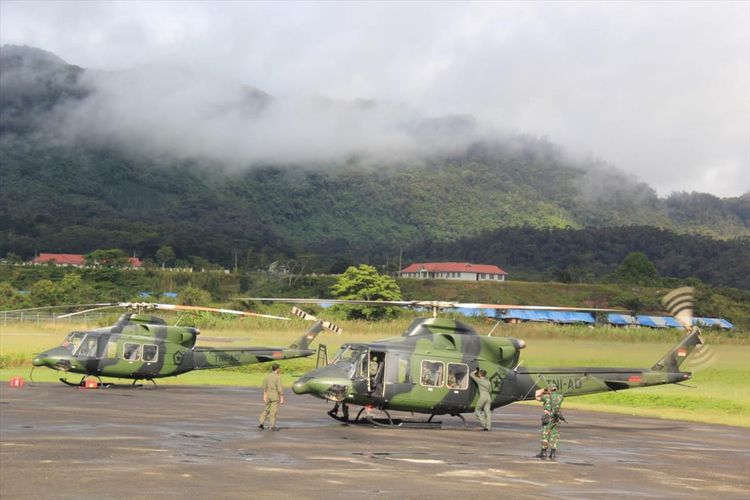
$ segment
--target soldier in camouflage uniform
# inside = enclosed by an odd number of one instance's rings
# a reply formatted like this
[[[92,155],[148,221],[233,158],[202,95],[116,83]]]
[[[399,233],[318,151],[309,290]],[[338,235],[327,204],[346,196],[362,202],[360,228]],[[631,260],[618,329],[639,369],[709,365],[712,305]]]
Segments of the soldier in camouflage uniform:
[[[491,383],[486,377],[486,371],[477,369],[475,373],[470,373],[470,377],[477,385],[479,393],[475,411],[475,416],[483,427],[484,431],[491,431]]]
[[[547,458],[547,449],[550,448],[549,459],[555,461],[556,450],[559,433],[559,423],[562,418],[561,407],[564,397],[558,392],[555,384],[551,384],[545,389],[536,390],[535,398],[543,403],[544,413],[542,417],[542,423],[541,452],[535,456],[543,460]]]
[[[278,430],[275,424],[279,405],[284,403],[283,388],[280,376],[280,366],[275,362],[272,366],[272,373],[266,376],[263,382],[263,400],[266,405],[259,419],[258,428],[263,430],[266,418],[268,418],[270,425],[270,430],[274,431]]]

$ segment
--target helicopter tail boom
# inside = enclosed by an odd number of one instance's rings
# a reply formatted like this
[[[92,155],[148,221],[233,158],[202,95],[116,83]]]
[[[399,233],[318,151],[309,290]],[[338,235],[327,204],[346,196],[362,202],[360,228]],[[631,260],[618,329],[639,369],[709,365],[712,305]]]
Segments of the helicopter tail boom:
[[[546,369],[520,368],[516,371],[517,379],[525,390],[522,399],[534,399],[535,391],[554,384],[564,396],[572,396],[683,382],[689,380],[693,373],[680,371],[680,366],[693,350],[704,343],[698,328],[694,329],[669,351],[650,369],[602,367],[594,368],[550,368]]]

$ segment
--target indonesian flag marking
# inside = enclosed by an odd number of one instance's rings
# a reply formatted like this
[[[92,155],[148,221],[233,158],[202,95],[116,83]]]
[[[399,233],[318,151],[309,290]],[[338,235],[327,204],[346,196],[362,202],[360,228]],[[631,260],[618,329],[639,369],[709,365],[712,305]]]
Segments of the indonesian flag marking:
[[[677,355],[681,357],[683,357],[687,356],[687,349],[685,348],[679,348],[677,351]]]
[[[627,381],[630,382],[642,382],[642,380],[640,376],[636,375],[632,375],[628,377]]]
[[[274,359],[275,358],[278,359],[283,357],[283,353],[279,351],[274,351],[272,355]]]

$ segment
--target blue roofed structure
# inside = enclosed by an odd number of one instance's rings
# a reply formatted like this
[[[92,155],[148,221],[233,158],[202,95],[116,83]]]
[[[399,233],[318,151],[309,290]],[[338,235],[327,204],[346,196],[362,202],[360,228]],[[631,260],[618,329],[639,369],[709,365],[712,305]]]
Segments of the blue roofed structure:
[[[654,328],[682,328],[682,325],[676,320],[672,317],[668,316],[657,316],[637,315],[636,318],[637,322],[640,326],[644,326]]]
[[[718,318],[711,318],[697,317],[693,319],[693,325],[697,326],[706,327],[717,327],[725,329],[734,329],[734,325],[726,319]]]
[[[595,324],[594,314],[587,312],[533,310],[509,309],[504,313],[495,316],[506,321],[526,321],[547,322],[567,324]]]
[[[609,324],[617,326],[637,326],[637,322],[636,318],[631,315],[613,313],[607,314],[607,320]]]
[[[682,325],[672,317],[668,316],[661,316],[639,315],[635,316],[624,314],[607,314],[607,320],[610,325],[623,327],[630,326],[638,326],[656,328],[682,328]],[[704,327],[717,327],[727,329],[733,329],[734,325],[725,319],[717,318],[693,318],[693,325]]]

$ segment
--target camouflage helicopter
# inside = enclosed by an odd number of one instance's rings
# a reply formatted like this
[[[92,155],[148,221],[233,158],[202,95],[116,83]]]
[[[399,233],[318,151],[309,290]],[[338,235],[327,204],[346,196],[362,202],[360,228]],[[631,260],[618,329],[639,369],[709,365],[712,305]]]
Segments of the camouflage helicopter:
[[[521,351],[527,344],[517,338],[482,336],[469,325],[457,320],[437,317],[437,311],[445,308],[529,309],[593,311],[594,309],[578,308],[407,301],[362,301],[302,299],[285,301],[303,303],[356,304],[432,308],[434,317],[414,320],[401,336],[368,343],[343,344],[329,365],[321,366],[299,378],[292,386],[295,394],[308,394],[337,403],[328,415],[342,422],[367,423],[383,425],[401,425],[410,423],[440,425],[433,418],[440,415],[456,416],[466,423],[462,414],[474,411],[478,395],[476,384],[471,382],[469,374],[478,369],[485,369],[492,384],[492,410],[517,401],[534,400],[536,391],[554,383],[567,396],[572,396],[682,382],[691,378],[691,372],[680,372],[680,366],[693,349],[703,344],[699,329],[692,326],[692,290],[679,288],[664,298],[670,310],[679,310],[674,316],[690,332],[650,368],[581,367],[577,368],[527,368],[519,365]],[[425,422],[409,422],[391,417],[389,410],[426,414],[430,416]],[[349,404],[362,407],[354,420],[349,417]],[[375,417],[373,410],[379,410],[385,417]],[[616,309],[595,309],[599,311],[623,311]]]
[[[337,329],[335,326],[295,309],[296,314],[306,319],[315,321],[314,325],[288,347],[235,347],[222,349],[205,346],[196,346],[199,328],[168,325],[163,319],[144,312],[150,309],[195,312],[199,311],[287,320],[283,317],[227,309],[154,303],[116,303],[110,304],[91,304],[97,307],[56,317],[59,319],[96,310],[114,307],[126,308],[130,311],[122,314],[113,326],[69,333],[61,345],[45,351],[35,356],[32,362],[35,368],[44,366],[55,370],[83,375],[79,382],[70,382],[65,378],[59,378],[63,383],[73,386],[82,386],[87,376],[95,376],[103,386],[100,376],[133,380],[133,386],[141,379],[155,384],[154,379],[180,375],[191,371],[236,366],[309,356],[315,353],[309,345],[324,328]]]

